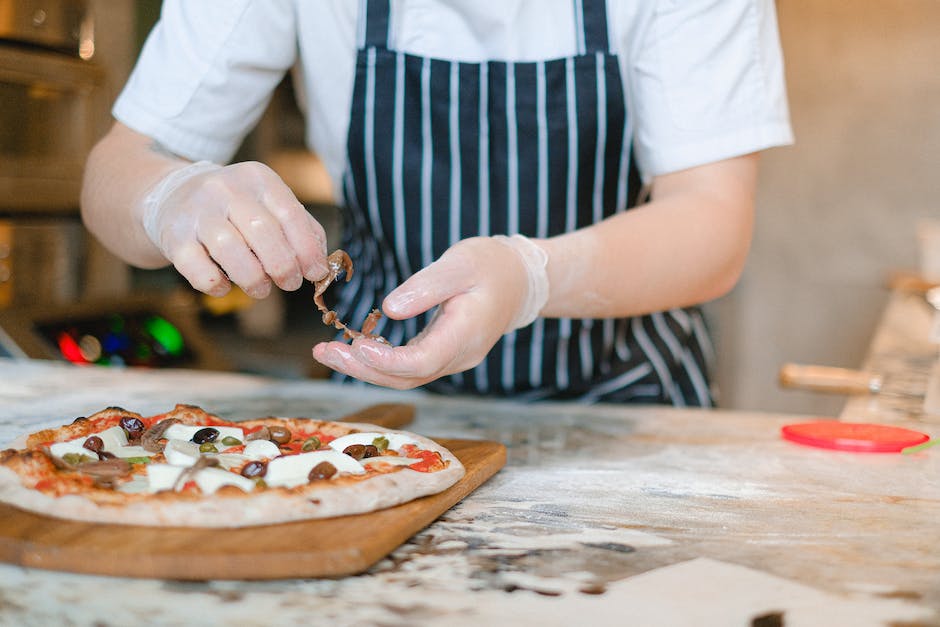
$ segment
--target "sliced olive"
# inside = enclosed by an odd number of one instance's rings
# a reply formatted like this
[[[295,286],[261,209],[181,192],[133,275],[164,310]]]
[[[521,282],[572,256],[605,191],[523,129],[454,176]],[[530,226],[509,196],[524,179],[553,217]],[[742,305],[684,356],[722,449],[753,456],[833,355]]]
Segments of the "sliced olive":
[[[102,439],[98,436],[91,436],[85,440],[82,446],[87,449],[96,453],[101,451],[104,447],[104,443]]]
[[[145,424],[138,418],[130,416],[125,416],[120,419],[120,425],[127,433],[128,437],[132,439],[141,435],[145,430]]]
[[[308,480],[310,481],[328,479],[337,473],[336,468],[328,462],[324,461],[313,467],[308,475]]]
[[[243,442],[237,438],[233,436],[225,436],[221,441],[221,443],[227,446],[237,446],[242,444]]]
[[[76,465],[88,461],[94,461],[91,457],[83,454],[75,453],[67,453],[62,456],[62,460],[70,465]]]
[[[195,432],[192,438],[193,443],[201,444],[215,442],[220,434],[219,430],[211,427],[206,427]]]
[[[248,478],[259,478],[265,476],[267,465],[264,461],[253,460],[245,464],[241,471],[241,475]]]
[[[291,431],[285,427],[279,426],[268,426],[270,440],[278,444],[285,444],[291,441]]]
[[[366,449],[366,445],[357,444],[353,444],[346,447],[343,451],[343,453],[352,457],[357,460],[361,460],[365,457]]]
[[[383,436],[379,436],[374,439],[372,443],[380,453],[384,452],[388,449],[389,445],[389,440]]]
[[[311,451],[315,450],[319,448],[321,444],[320,440],[317,437],[313,436],[304,441],[301,447],[303,451]]]
[[[199,445],[199,449],[200,453],[218,453],[217,447],[211,442],[204,442]]]

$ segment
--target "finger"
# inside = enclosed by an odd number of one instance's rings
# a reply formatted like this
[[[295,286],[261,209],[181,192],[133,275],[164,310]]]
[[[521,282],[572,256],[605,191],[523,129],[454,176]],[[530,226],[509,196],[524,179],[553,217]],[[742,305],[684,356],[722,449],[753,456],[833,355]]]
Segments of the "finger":
[[[383,301],[382,310],[392,319],[402,319],[411,318],[427,311],[462,292],[470,288],[469,269],[469,261],[458,254],[453,254],[449,251],[438,260],[413,275],[389,294]]]
[[[341,342],[324,342],[314,346],[312,353],[314,358],[325,366],[351,377],[373,384],[402,390],[416,388],[432,379],[421,379],[391,375],[372,368],[362,362],[352,351],[350,346]]]
[[[210,257],[202,245],[195,241],[190,241],[176,247],[170,254],[169,259],[184,278],[198,291],[217,297],[225,295],[231,289],[231,283],[219,267]]]
[[[328,273],[327,258],[327,237],[322,225],[311,216],[309,212],[296,198],[291,190],[272,172],[272,176],[277,180],[266,184],[262,201],[280,225],[283,233],[300,266],[303,276],[312,281],[320,280]]]
[[[279,222],[260,203],[237,201],[230,207],[229,220],[236,228],[261,265],[265,273],[282,289],[290,291],[298,289],[303,281],[303,275],[297,259],[287,240]]]
[[[197,235],[210,256],[228,277],[231,282],[239,286],[252,298],[264,298],[270,293],[271,283],[261,264],[250,249],[235,226],[223,217],[209,216],[202,219],[197,226]]]

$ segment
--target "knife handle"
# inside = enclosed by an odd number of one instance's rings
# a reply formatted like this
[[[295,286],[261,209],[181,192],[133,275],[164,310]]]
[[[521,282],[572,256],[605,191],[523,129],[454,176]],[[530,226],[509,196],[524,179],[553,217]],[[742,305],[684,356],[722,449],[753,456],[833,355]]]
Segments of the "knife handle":
[[[779,376],[779,382],[782,387],[806,389],[817,391],[841,394],[871,394],[880,392],[884,381],[881,376],[867,371],[825,366],[787,363],[780,367]]]

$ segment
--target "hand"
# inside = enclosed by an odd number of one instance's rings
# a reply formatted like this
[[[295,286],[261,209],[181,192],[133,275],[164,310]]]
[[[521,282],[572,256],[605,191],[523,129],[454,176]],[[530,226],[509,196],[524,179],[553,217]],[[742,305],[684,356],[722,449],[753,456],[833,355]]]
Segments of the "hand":
[[[400,389],[414,388],[444,376],[469,369],[479,364],[503,334],[532,322],[547,300],[548,288],[545,267],[547,256],[537,244],[524,238],[477,237],[461,241],[446,251],[438,260],[414,275],[388,295],[383,304],[383,311],[389,318],[401,320],[438,308],[427,327],[404,347],[393,347],[365,338],[356,339],[351,345],[335,341],[318,344],[313,349],[314,358],[337,371],[374,384]]]
[[[291,191],[272,170],[260,163],[248,162],[222,167],[205,162],[198,162],[170,173],[150,191],[142,203],[141,220],[148,237],[161,252],[196,289],[214,296],[225,295],[233,282],[254,298],[264,298],[270,291],[272,281],[283,290],[297,290],[305,277],[314,282],[326,274],[326,238],[323,228],[296,199]]]

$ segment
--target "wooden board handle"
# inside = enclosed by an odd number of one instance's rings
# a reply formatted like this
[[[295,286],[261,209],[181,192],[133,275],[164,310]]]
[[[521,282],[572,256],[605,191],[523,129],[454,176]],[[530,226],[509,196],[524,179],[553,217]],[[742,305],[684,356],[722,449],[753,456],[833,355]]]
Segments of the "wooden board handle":
[[[866,394],[880,392],[882,385],[882,378],[874,373],[858,370],[825,366],[787,363],[780,367],[779,376],[779,382],[782,387],[806,389],[825,392],[844,394]]]
[[[384,403],[367,407],[354,413],[343,417],[340,421],[369,423],[391,429],[399,429],[409,424],[414,420],[415,408],[413,404],[397,403]]]

